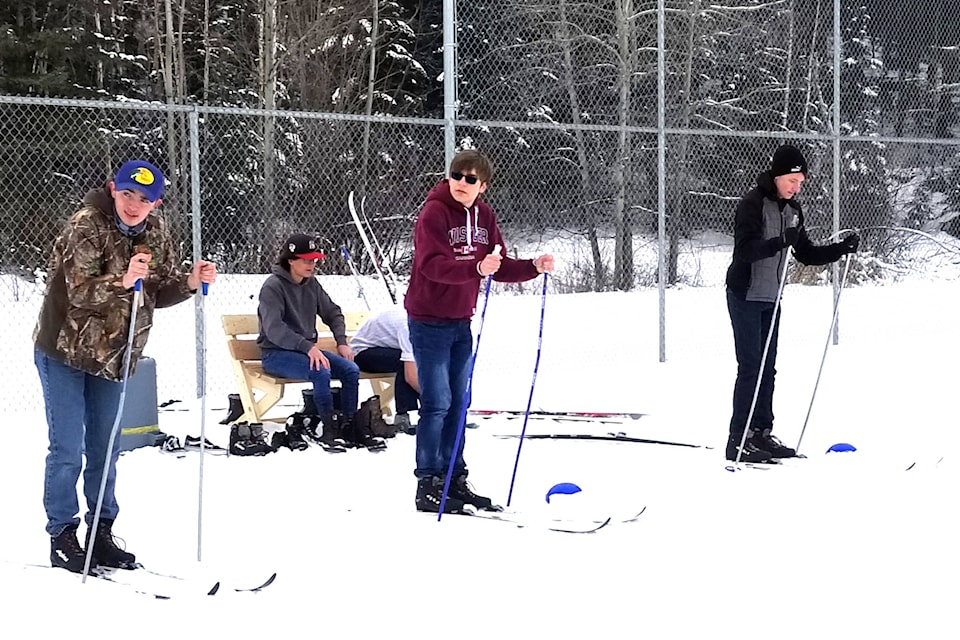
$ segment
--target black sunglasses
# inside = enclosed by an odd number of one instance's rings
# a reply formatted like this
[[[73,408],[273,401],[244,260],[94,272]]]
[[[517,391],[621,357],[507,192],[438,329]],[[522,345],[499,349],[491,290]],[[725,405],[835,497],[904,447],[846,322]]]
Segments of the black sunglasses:
[[[450,178],[455,181],[465,180],[466,184],[473,185],[479,181],[479,177],[475,175],[467,175],[457,172],[450,172]]]

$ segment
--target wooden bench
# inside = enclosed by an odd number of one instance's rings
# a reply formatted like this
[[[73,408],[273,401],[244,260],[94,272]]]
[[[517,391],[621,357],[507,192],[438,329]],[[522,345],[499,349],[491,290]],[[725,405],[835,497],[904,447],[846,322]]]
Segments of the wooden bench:
[[[287,384],[309,384],[308,380],[295,380],[273,376],[263,371],[260,350],[256,342],[259,332],[258,316],[254,314],[222,315],[222,322],[242,404],[245,412],[239,420],[250,422],[261,422],[265,420],[282,421],[288,417],[264,418],[265,414],[279,402]],[[385,415],[392,415],[390,404],[394,397],[395,373],[370,373],[361,371],[360,379],[369,381],[374,393],[380,397],[381,407]],[[317,344],[321,350],[336,353],[336,342],[330,329],[317,317],[318,339]],[[370,312],[345,312],[344,316],[348,341],[369,317]]]

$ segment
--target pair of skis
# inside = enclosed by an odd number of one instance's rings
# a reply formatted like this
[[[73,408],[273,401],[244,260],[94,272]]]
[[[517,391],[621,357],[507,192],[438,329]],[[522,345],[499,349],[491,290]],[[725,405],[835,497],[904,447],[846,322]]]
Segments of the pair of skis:
[[[211,596],[228,591],[239,593],[258,593],[273,584],[277,577],[276,571],[255,586],[223,588],[220,580],[205,584],[201,588],[193,589],[197,582],[173,575],[156,572],[140,566],[132,570],[123,570],[94,567],[87,576],[129,589],[135,593],[157,599],[168,600],[178,595],[204,595]],[[28,570],[39,569],[54,571],[79,578],[80,574],[72,574],[63,569],[39,564],[24,564],[23,568]]]
[[[164,600],[173,599],[173,594],[186,595],[202,595],[213,596],[221,592],[221,581],[217,580],[210,586],[194,592],[190,587],[190,581],[175,576],[158,573],[141,568],[132,572],[124,571],[114,571],[110,572],[100,571],[92,572],[88,575],[132,589],[136,593]],[[238,593],[258,593],[273,584],[277,576],[276,571],[262,582],[252,587],[233,587],[232,591]],[[145,575],[150,577],[145,580],[140,578]]]
[[[387,289],[393,304],[397,304],[397,280],[381,244],[379,242],[366,215],[364,206],[366,198],[361,198],[359,210],[356,206],[354,192],[350,191],[348,198],[348,206],[354,223],[358,231],[366,252],[378,274]],[[357,269],[345,246],[341,246],[341,251],[344,258],[348,263],[356,281],[360,287],[360,294],[369,308],[367,300],[362,288],[359,284],[359,277]],[[373,244],[375,244],[378,254],[374,252]]]

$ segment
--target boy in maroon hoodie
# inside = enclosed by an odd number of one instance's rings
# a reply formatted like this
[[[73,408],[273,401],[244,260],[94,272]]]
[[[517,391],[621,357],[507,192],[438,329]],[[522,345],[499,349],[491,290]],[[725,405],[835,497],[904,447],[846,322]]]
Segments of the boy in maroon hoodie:
[[[417,510],[438,513],[445,477],[451,460],[462,413],[473,349],[471,322],[477,304],[481,280],[491,275],[498,281],[517,282],[529,280],[544,272],[553,270],[554,258],[547,253],[533,260],[517,260],[494,253],[494,248],[505,244],[491,208],[478,198],[486,190],[492,175],[491,162],[475,149],[458,152],[451,163],[449,178],[444,179],[431,190],[416,222],[414,240],[414,258],[409,286],[405,298],[411,340],[418,372],[421,400],[416,438]],[[485,510],[502,510],[488,498],[474,494],[467,482],[467,471],[463,456],[464,439],[460,440],[444,512],[453,513],[462,512],[466,503]]]

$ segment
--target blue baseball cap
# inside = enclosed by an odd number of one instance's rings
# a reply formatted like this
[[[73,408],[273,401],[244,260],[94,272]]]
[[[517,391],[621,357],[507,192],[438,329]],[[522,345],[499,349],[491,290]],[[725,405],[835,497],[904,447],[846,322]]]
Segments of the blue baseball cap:
[[[147,161],[139,160],[131,160],[123,164],[117,172],[114,181],[116,190],[136,190],[142,193],[152,202],[159,200],[163,194],[164,184],[164,177],[160,169]]]

